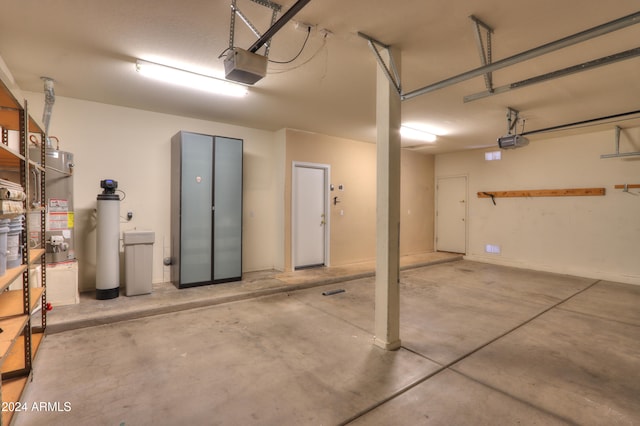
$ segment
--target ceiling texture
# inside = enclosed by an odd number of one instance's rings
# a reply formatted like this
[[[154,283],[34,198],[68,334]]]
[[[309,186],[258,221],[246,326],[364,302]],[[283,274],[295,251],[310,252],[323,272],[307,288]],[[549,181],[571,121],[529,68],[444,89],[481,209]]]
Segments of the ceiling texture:
[[[269,63],[267,76],[251,87],[246,98],[223,97],[145,79],[135,71],[136,58],[223,77],[223,60],[218,56],[229,47],[231,0],[3,0],[0,12],[0,54],[22,91],[43,92],[42,75],[55,80],[55,95],[274,131],[291,128],[375,143],[375,85],[378,63],[366,40],[357,34],[361,32],[397,50],[403,95],[482,66],[472,15],[491,28],[492,63],[639,12],[639,0],[544,0],[532,1],[474,0],[311,0],[272,38],[269,60],[285,62],[295,57],[304,44],[307,33],[294,25],[294,21],[313,26],[300,57],[288,64]],[[635,49],[636,56],[571,74],[465,102],[465,97],[488,91],[483,74],[402,102],[402,121],[425,123],[442,130],[437,142],[411,148],[424,153],[441,153],[496,145],[496,138],[507,133],[507,108],[518,110],[527,132],[640,110],[640,19],[636,16],[628,26],[492,72],[493,89]],[[254,0],[236,0],[238,6],[261,33],[269,28],[272,11]],[[240,20],[236,22],[235,46],[246,49],[257,39]],[[640,114],[607,120],[607,126],[637,126]],[[297,1],[281,0],[283,13]],[[486,50],[486,30],[481,26],[483,41]],[[403,140],[404,147],[416,144]]]

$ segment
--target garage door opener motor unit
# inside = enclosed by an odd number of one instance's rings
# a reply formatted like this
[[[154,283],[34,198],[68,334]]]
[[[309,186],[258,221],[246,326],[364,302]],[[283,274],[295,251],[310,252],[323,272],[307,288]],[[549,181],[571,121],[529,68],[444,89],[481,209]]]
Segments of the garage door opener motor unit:
[[[530,142],[521,134],[518,136],[516,126],[520,120],[518,111],[508,107],[507,112],[507,126],[508,134],[497,139],[498,144],[500,149],[513,149],[526,146]],[[524,120],[523,122],[523,129],[524,127]]]

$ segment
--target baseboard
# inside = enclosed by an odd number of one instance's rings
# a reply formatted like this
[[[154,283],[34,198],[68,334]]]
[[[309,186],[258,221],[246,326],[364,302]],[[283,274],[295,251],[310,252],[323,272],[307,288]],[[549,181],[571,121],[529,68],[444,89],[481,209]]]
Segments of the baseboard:
[[[464,258],[466,260],[492,264],[503,266],[507,266],[525,269],[575,276],[585,278],[616,282],[636,285],[640,285],[640,275],[634,275],[622,274],[592,270],[584,268],[566,267],[558,267],[550,265],[536,264],[513,259],[510,259],[499,256],[465,255]]]

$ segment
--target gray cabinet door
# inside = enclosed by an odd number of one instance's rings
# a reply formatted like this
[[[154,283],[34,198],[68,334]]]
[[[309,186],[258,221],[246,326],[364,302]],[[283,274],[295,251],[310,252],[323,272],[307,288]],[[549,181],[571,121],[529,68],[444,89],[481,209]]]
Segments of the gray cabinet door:
[[[213,156],[213,138],[209,136],[189,133],[183,133],[182,146],[182,169],[181,190],[182,200],[180,225],[181,229],[181,260],[180,279],[181,283],[207,282],[212,280],[211,270],[212,248],[211,240],[212,228],[212,210],[213,172],[212,160]]]
[[[242,141],[220,137],[215,137],[215,144],[214,177],[216,183],[214,189],[213,262],[214,281],[227,280],[241,276],[242,264]]]

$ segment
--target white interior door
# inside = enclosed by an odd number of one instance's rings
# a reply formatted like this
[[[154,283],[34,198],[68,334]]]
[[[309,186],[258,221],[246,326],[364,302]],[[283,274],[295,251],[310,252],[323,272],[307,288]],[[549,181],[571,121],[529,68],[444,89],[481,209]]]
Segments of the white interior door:
[[[465,175],[457,177],[439,178],[437,182],[436,241],[436,250],[441,251],[460,253],[466,253],[466,240],[467,188],[467,179]]]
[[[294,268],[300,268],[327,265],[327,235],[328,225],[327,204],[328,166],[294,164],[293,171],[292,221],[293,225],[292,234],[292,251]]]

